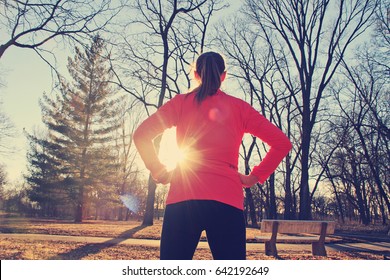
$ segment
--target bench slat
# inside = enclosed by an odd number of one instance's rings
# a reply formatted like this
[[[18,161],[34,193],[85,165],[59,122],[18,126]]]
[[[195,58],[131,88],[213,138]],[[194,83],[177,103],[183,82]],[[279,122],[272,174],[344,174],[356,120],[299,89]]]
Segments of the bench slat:
[[[278,233],[290,233],[295,234],[300,233],[304,233],[321,234],[321,229],[322,223],[325,222],[328,224],[327,227],[326,234],[333,234],[335,229],[335,222],[331,221],[306,221],[286,220],[262,220],[261,225],[261,232],[272,232],[272,222],[277,221],[278,223]]]

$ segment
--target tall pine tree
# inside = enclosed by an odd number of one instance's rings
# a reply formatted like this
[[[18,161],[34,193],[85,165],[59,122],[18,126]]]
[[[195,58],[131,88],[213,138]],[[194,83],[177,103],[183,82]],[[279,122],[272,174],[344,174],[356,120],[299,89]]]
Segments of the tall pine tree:
[[[32,188],[27,192],[30,200],[38,203],[40,207],[40,215],[52,217],[65,216],[70,215],[63,209],[67,209],[70,201],[69,200],[67,194],[59,182],[61,182],[61,174],[58,168],[56,168],[62,164],[48,151],[55,147],[48,139],[47,135],[35,132],[33,135],[28,134],[27,137],[30,145],[27,157],[29,163],[28,170],[28,175],[25,177],[28,183]]]
[[[109,85],[110,75],[108,58],[104,56],[104,41],[97,35],[93,40],[91,46],[82,52],[79,48],[75,49],[75,57],[68,59],[68,70],[73,82],[68,82],[61,77],[59,94],[54,97],[50,97],[45,93],[41,105],[44,123],[48,129],[49,148],[45,150],[50,156],[51,160],[56,163],[57,177],[61,179],[56,183],[63,188],[74,207],[74,214],[76,223],[82,221],[86,205],[104,199],[114,184],[111,180],[116,168],[114,155],[110,148],[113,143],[113,131],[118,128],[120,118],[118,106],[124,99]],[[29,177],[35,177],[34,172]]]

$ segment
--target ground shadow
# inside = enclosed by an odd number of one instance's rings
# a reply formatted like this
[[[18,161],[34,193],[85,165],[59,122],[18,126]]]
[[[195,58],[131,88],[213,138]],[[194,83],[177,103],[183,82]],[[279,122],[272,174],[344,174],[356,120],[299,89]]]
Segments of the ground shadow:
[[[90,255],[96,254],[105,249],[112,247],[121,243],[127,239],[132,238],[134,234],[148,226],[141,225],[136,227],[129,230],[125,231],[118,236],[112,239],[106,241],[102,243],[95,243],[87,244],[77,248],[64,253],[59,254],[49,259],[52,260],[78,260]]]
[[[348,252],[352,254],[357,258],[362,259],[367,259],[367,256],[363,254],[365,253],[369,253],[377,255],[382,256],[384,260],[390,260],[390,250],[385,250],[390,247],[388,246],[390,245],[381,243],[380,246],[384,248],[381,250],[375,251],[368,248],[362,248],[356,249],[352,247],[349,246],[350,244],[353,245],[353,243],[347,244],[349,243],[344,243],[346,244],[328,244],[327,246],[336,250],[336,251],[343,252]],[[366,242],[364,243],[369,244],[378,245],[372,242]]]
[[[353,245],[357,242],[352,242],[348,243],[340,243],[326,244],[326,246],[337,250],[340,251],[355,251],[368,252],[372,252],[373,250],[369,248],[363,249],[365,248],[360,248],[358,249],[353,247]],[[363,242],[367,245],[379,246],[383,248],[382,252],[386,252],[390,253],[390,250],[385,250],[388,248],[390,249],[390,247],[389,243],[379,242],[373,242],[365,241],[367,242]]]

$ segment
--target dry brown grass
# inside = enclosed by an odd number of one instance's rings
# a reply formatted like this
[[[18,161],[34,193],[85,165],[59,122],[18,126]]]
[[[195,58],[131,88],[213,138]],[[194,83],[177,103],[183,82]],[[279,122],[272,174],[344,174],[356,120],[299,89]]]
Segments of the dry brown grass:
[[[159,248],[150,246],[103,243],[94,243],[66,241],[20,239],[9,237],[0,236],[0,259],[39,260],[45,259],[90,260],[151,260],[159,258]],[[117,222],[109,221],[88,221],[78,224],[67,221],[35,219],[30,219],[19,217],[7,217],[4,215],[0,215],[0,233],[26,233],[75,236],[92,237],[160,239],[161,230],[161,221],[156,221],[153,226],[143,227],[140,221]],[[289,260],[302,259],[318,259],[322,260],[357,259],[383,259],[383,256],[379,254],[356,252],[328,252],[328,257],[313,257],[310,252],[291,253],[280,251],[280,258]],[[211,252],[207,249],[198,248],[193,259],[200,260],[207,260],[212,259]],[[248,251],[246,258],[256,260],[263,260],[274,259],[263,254],[259,251]],[[259,233],[259,229],[247,228],[247,235],[249,240]]]
[[[120,245],[94,244],[78,242],[50,241],[43,241],[23,240],[8,238],[0,238],[0,259],[17,260],[43,260],[47,259],[66,260],[159,260],[159,248],[140,245]],[[281,252],[279,255],[280,259],[289,260],[360,260],[364,259],[375,260],[383,259],[383,255],[360,252],[328,252],[328,257],[313,257],[309,251],[308,252],[292,253]],[[253,251],[248,251],[247,256],[247,260],[274,260],[275,258],[266,255],[262,253]],[[212,255],[208,249],[198,249],[195,251],[194,260],[212,260]]]
[[[0,225],[0,232],[5,233],[17,233],[40,234],[60,235],[79,236],[105,237],[110,238],[115,238],[120,237],[129,238],[152,239],[159,240],[161,235],[162,221],[154,221],[154,225],[145,227],[141,225],[141,221],[85,221],[82,223],[74,223],[69,221],[19,218],[16,218],[9,219],[4,223]],[[259,235],[259,229],[247,228],[247,233],[248,239],[253,239],[255,235]],[[204,233],[201,238],[205,238]]]

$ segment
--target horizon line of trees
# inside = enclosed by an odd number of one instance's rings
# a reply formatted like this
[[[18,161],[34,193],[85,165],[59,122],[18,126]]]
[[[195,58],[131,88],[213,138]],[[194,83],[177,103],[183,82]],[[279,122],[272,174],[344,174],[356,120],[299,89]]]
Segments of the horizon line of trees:
[[[90,39],[89,46],[84,40],[83,49],[76,47],[74,58],[67,61],[71,80],[66,81],[58,72],[58,88],[50,95],[44,94],[41,104],[43,119],[48,131],[26,134],[30,142],[29,161],[29,173],[26,178],[25,202],[41,214],[49,216],[72,216],[79,222],[88,217],[127,220],[133,212],[124,206],[122,197],[130,192],[138,203],[137,214],[143,217],[143,225],[151,225],[158,212],[164,208],[165,187],[157,187],[152,178],[142,180],[131,142],[132,131],[139,121],[153,112],[174,95],[186,92],[192,87],[191,66],[197,55],[208,49],[220,51],[227,58],[229,78],[222,87],[229,93],[243,98],[284,131],[293,143],[294,149],[266,183],[245,190],[245,211],[248,225],[255,227],[261,218],[308,219],[320,219],[332,217],[344,222],[355,218],[365,225],[375,222],[388,223],[390,216],[390,188],[389,113],[390,109],[389,78],[389,0],[331,1],[327,0],[267,1],[245,0],[239,12],[227,20],[216,20],[216,16],[227,9],[226,0],[189,0],[185,1],[135,0],[120,7],[122,12],[133,17],[111,17],[120,23],[112,30],[107,30],[108,24]],[[253,162],[258,162],[267,150],[266,146],[248,134],[243,140],[240,155],[240,169],[249,174]],[[370,34],[371,39],[358,48],[354,47],[364,34]],[[11,208],[12,195],[3,193],[0,197],[5,197]],[[161,139],[156,139],[155,145],[158,150]]]

